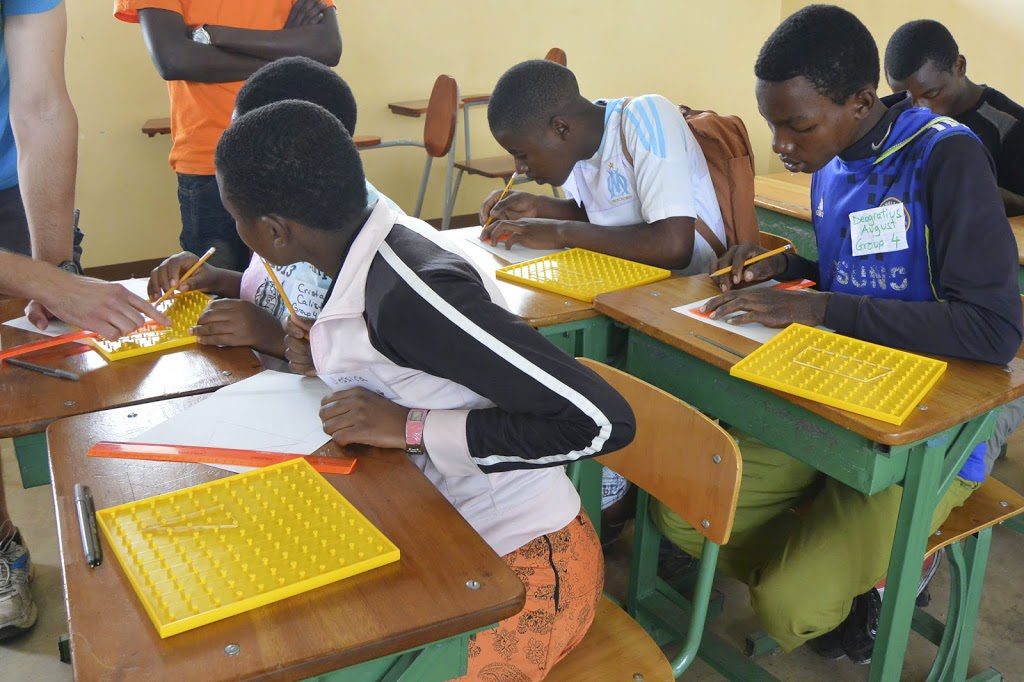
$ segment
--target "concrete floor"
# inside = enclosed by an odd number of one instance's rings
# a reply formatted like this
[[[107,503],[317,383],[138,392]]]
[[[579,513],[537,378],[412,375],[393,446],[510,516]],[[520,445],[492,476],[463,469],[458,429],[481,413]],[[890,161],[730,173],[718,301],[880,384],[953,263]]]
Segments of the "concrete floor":
[[[58,661],[57,638],[67,632],[51,488],[46,486],[23,490],[10,440],[0,440],[4,483],[10,512],[30,546],[36,570],[34,593],[40,616],[34,630],[18,638],[0,643],[0,680],[71,680],[71,667]],[[1024,536],[997,527],[994,536],[970,671],[971,675],[991,666],[1001,671],[1008,681],[1024,679],[1024,581]],[[761,660],[763,667],[782,680],[828,680],[834,682],[865,680],[868,667],[855,666],[846,661],[827,662],[802,649],[786,655],[774,655]],[[726,596],[725,612],[710,629],[739,648],[746,634],[758,629],[743,584],[720,578],[717,586]],[[1008,458],[996,464],[997,478],[1018,490],[1024,490],[1024,433],[1018,433],[1011,439]],[[912,633],[902,679],[923,680],[934,656],[934,646]],[[608,587],[615,593],[623,589],[628,568],[623,552],[613,547],[608,556]],[[931,586],[933,600],[929,610],[943,620],[947,603],[948,571],[944,563]],[[683,677],[694,680],[717,680],[722,678],[698,660]]]

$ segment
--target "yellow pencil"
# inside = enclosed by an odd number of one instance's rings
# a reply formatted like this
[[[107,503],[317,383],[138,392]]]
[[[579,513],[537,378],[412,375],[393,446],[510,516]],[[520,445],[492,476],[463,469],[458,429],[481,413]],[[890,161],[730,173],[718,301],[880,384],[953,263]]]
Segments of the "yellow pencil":
[[[792,244],[787,244],[783,246],[763,253],[748,259],[743,264],[745,267],[784,252],[792,248]],[[732,266],[727,266],[711,273],[711,277],[720,276],[728,273],[732,271]]]
[[[501,201],[506,198],[517,176],[517,172],[514,172],[511,177],[495,205]],[[488,227],[493,220],[493,217],[489,214],[483,226],[484,228]]]
[[[261,257],[261,260],[267,272],[269,277],[276,289],[281,299],[284,303],[289,313],[292,317],[297,319],[297,314],[285,293],[281,284],[275,273],[267,260]]]
[[[180,290],[181,285],[191,277],[216,251],[216,247],[210,247],[206,252],[193,266],[189,268],[179,280],[175,289]],[[165,301],[173,295],[174,289],[167,291],[152,304],[155,306]]]

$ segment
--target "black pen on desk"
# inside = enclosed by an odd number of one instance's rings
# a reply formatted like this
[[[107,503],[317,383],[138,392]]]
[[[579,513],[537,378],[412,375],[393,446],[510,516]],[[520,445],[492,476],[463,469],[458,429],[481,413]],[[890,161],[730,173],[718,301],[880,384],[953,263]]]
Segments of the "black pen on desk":
[[[87,563],[91,567],[99,566],[102,562],[102,551],[99,540],[94,503],[90,490],[87,485],[75,484],[74,489],[74,498],[78,519],[80,535]]]
[[[12,358],[3,361],[14,366],[33,371],[52,377],[76,381],[80,378],[78,374],[65,370],[44,366],[18,359]]]

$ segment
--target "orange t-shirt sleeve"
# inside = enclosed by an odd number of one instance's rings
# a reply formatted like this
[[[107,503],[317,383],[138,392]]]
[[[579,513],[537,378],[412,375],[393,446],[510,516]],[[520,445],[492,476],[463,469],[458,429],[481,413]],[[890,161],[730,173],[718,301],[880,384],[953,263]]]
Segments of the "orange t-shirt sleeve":
[[[114,17],[122,21],[130,23],[139,23],[138,12],[141,9],[162,9],[176,12],[182,15],[183,9],[180,0],[115,0]]]

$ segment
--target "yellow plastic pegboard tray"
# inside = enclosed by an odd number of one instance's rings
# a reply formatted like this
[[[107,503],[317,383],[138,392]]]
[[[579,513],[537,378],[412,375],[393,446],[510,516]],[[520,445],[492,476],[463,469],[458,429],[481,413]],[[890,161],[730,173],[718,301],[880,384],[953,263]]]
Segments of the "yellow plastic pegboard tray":
[[[562,252],[499,268],[496,272],[496,278],[534,287],[591,303],[597,295],[651,283],[667,278],[672,274],[668,270],[578,248],[573,248]]]
[[[109,361],[114,361],[196,343],[196,337],[189,332],[211,300],[210,296],[198,291],[189,291],[178,294],[157,307],[172,320],[172,327],[164,327],[151,322],[139,329],[114,341],[103,339],[89,339],[93,347]]]
[[[296,459],[211,482],[99,511],[96,515],[104,536],[162,639],[400,560],[400,551],[332,486],[303,459]]]
[[[902,424],[917,405],[943,374],[947,366],[945,362],[859,340],[799,324],[793,324],[733,366],[729,374],[752,382],[896,425]]]

